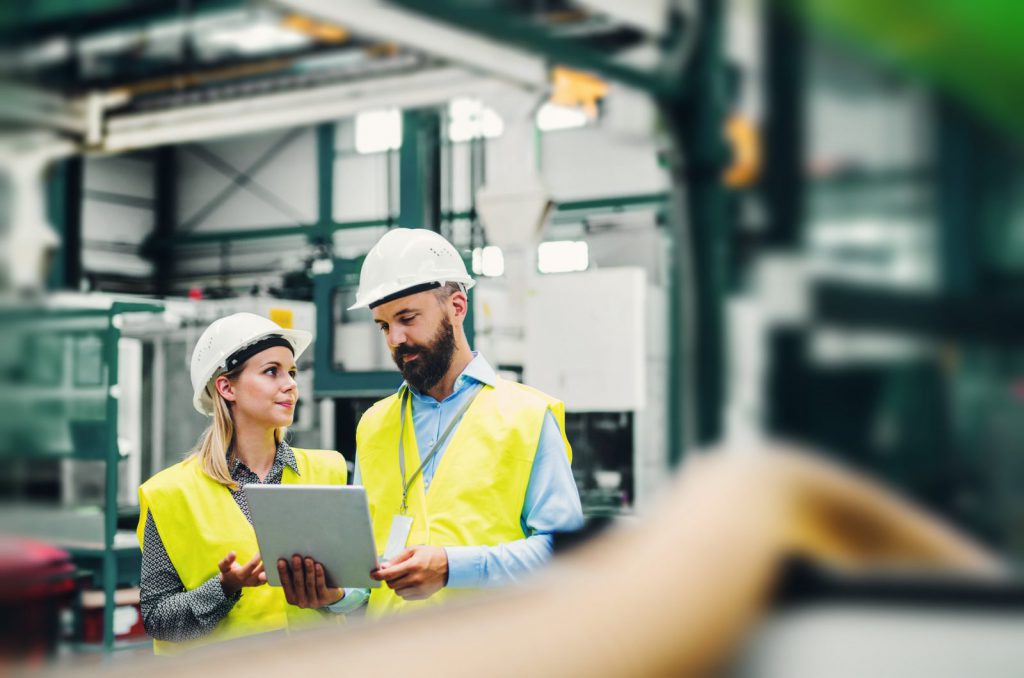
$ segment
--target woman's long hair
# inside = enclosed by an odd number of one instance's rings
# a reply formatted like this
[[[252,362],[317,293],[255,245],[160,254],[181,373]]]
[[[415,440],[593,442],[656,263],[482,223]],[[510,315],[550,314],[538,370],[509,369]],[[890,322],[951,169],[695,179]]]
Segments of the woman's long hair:
[[[213,421],[200,437],[192,456],[197,458],[204,473],[217,482],[226,486],[233,491],[237,491],[238,487],[231,474],[231,470],[235,457],[235,427],[229,403],[223,399],[214,384],[215,380],[211,379],[207,386],[207,390],[213,402]],[[286,428],[276,428],[274,432],[275,445],[283,442]],[[244,364],[231,372],[224,374],[233,383],[244,368]]]

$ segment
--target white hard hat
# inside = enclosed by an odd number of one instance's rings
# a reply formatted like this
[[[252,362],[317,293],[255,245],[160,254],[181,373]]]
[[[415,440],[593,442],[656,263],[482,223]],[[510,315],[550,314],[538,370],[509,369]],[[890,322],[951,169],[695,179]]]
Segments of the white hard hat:
[[[468,273],[464,261],[454,246],[438,233],[425,229],[396,228],[387,232],[374,246],[367,255],[362,265],[356,301],[348,310],[375,306],[386,301],[450,282],[461,283],[467,290],[476,283]]]
[[[214,321],[201,335],[192,353],[190,374],[194,393],[193,404],[197,411],[208,416],[213,415],[213,403],[207,387],[211,379],[227,369],[227,359],[243,349],[269,337],[279,336],[291,345],[296,359],[312,342],[312,335],[304,330],[284,329],[268,318],[251,313],[241,312]]]

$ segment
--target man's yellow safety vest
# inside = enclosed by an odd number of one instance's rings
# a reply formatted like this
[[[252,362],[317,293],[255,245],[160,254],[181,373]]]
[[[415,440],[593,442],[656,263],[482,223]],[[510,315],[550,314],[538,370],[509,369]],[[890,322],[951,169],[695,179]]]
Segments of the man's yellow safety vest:
[[[526,537],[520,518],[546,412],[550,410],[556,418],[571,463],[571,448],[564,434],[564,404],[535,389],[499,378],[494,386],[484,386],[458,424],[425,493],[421,474],[409,486],[407,515],[414,517],[407,545],[466,546],[492,546]],[[394,515],[400,512],[402,501],[402,481],[398,457],[401,398],[395,394],[373,405],[361,418],[357,431],[357,461],[366,491],[378,550],[386,544]],[[452,594],[445,588],[424,601],[406,602],[383,583],[380,588],[372,590],[368,605],[369,617],[441,602]],[[405,426],[405,463],[408,477],[421,465],[413,426]],[[411,400],[405,418],[412,422]]]
[[[227,488],[204,473],[197,459],[191,457],[153,476],[139,488],[140,518],[137,530],[141,548],[145,550],[144,537],[147,512],[151,514],[167,553],[186,590],[193,590],[219,574],[218,563],[229,551],[235,551],[238,563],[246,563],[259,551],[255,532]],[[197,646],[263,632],[302,627],[324,619],[316,610],[302,609],[288,604],[280,587],[262,586],[244,588],[241,597],[224,619],[206,637],[188,642],[153,641],[156,654],[171,654]],[[343,457],[337,451],[293,449],[299,475],[286,465],[281,480],[281,484],[346,484],[347,468]]]

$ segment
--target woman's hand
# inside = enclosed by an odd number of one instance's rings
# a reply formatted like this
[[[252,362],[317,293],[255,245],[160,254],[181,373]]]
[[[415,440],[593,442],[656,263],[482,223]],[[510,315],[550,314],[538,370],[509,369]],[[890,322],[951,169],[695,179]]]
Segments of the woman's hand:
[[[230,597],[236,593],[244,587],[254,587],[262,585],[267,581],[260,553],[255,554],[247,564],[241,565],[236,562],[236,553],[232,550],[218,563],[220,581],[225,594]]]
[[[300,608],[317,609],[334,603],[344,597],[344,588],[327,588],[323,566],[309,557],[303,558],[297,554],[292,556],[290,566],[284,558],[277,561],[278,572],[287,602]]]

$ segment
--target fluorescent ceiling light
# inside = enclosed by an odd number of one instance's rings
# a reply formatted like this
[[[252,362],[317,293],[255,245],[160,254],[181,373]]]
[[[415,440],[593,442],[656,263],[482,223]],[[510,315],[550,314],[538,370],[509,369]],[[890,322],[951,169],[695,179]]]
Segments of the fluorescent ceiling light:
[[[486,277],[499,277],[504,274],[504,260],[502,250],[496,246],[489,246],[481,248],[474,248],[472,255],[472,269],[475,275],[482,275]]]
[[[454,99],[449,103],[449,122],[448,129],[449,139],[453,142],[463,142],[477,137],[492,138],[500,136],[504,130],[504,123],[500,116],[492,109],[486,106],[478,99],[461,97]]]
[[[541,273],[563,273],[587,270],[589,263],[589,248],[587,243],[583,241],[552,241],[541,243],[538,247],[538,268]]]
[[[569,108],[550,103],[545,103],[539,109],[536,116],[537,127],[542,131],[552,131],[583,127],[587,124],[588,118],[583,111],[573,108]]]
[[[358,153],[365,154],[381,152],[400,148],[402,141],[402,120],[401,111],[397,109],[386,109],[384,110],[368,111],[357,114],[355,118],[355,147]]]
[[[256,23],[245,25],[228,27],[210,32],[203,36],[204,43],[215,48],[229,49],[236,52],[246,54],[298,48],[310,44],[310,38],[302,34],[279,25],[271,23]]]

